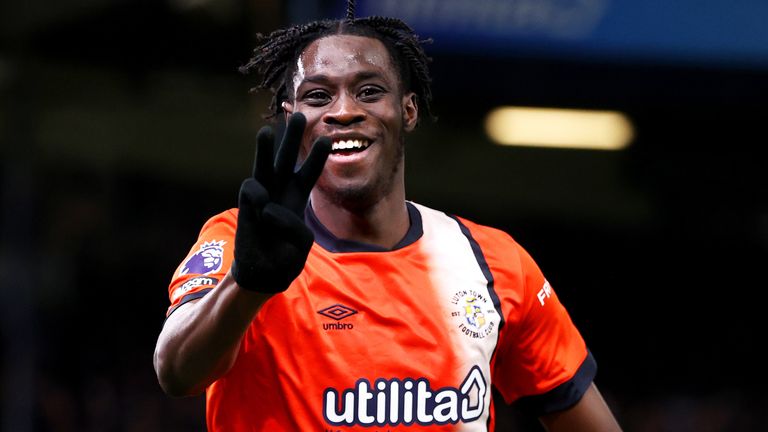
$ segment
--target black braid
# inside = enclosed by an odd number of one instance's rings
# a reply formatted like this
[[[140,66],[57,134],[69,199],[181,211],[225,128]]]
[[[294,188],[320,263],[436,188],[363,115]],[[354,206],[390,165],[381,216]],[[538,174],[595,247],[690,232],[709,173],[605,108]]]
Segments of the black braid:
[[[291,81],[295,72],[295,66],[300,53],[312,42],[323,37],[338,34],[346,34],[370,37],[380,40],[387,48],[398,71],[403,91],[414,91],[421,116],[433,120],[431,82],[428,65],[431,60],[426,54],[422,45],[432,40],[421,40],[411,27],[399,19],[387,17],[375,16],[363,18],[355,18],[355,0],[348,0],[346,18],[342,20],[321,20],[277,30],[266,36],[258,33],[256,47],[249,62],[238,69],[243,73],[255,72],[262,78],[253,91],[270,89],[274,94],[269,107],[270,113],[265,117],[274,118],[282,112],[281,102],[291,99],[293,88]]]
[[[349,21],[353,21],[355,18],[355,0],[349,0],[347,1],[346,20]]]
[[[424,114],[429,118],[434,120],[431,108],[432,95],[431,88],[431,79],[428,68],[429,59],[423,48],[423,43],[432,43],[431,39],[419,40],[412,29],[401,20],[393,18],[375,16],[357,20],[370,26],[383,35],[394,41],[395,49],[405,58],[401,59],[408,65],[398,65],[401,72],[401,78],[404,82],[404,86],[408,87],[417,95],[419,107],[425,109]]]

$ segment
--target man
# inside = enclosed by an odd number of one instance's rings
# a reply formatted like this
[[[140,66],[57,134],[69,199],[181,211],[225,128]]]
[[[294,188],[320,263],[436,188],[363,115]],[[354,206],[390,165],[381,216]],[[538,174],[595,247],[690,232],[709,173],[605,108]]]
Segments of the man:
[[[491,385],[496,386],[506,401],[527,403],[550,431],[615,431],[620,429],[592,381],[596,367],[585,343],[531,257],[506,234],[405,200],[403,142],[423,114],[429,116],[430,91],[425,57],[417,37],[399,20],[378,17],[355,19],[351,12],[345,20],[315,22],[272,33],[247,67],[263,74],[262,88],[274,88],[273,114],[284,112],[287,122],[285,134],[273,159],[273,135],[268,127],[259,131],[254,174],[241,185],[239,207],[215,216],[204,226],[187,259],[179,267],[170,285],[171,306],[155,352],[155,368],[162,388],[171,395],[184,396],[206,392],[209,431],[348,430],[369,426],[369,430],[494,430]]]

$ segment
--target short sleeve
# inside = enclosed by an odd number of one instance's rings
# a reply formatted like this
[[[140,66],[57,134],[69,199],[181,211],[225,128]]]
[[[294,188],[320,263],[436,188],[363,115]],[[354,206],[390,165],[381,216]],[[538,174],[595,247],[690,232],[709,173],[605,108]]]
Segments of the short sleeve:
[[[234,254],[234,238],[236,226],[237,210],[229,210],[211,218],[206,222],[201,230],[197,240],[174,273],[168,288],[170,303],[166,316],[170,315],[173,311],[186,302],[203,297],[218,284],[230,269]]]
[[[506,325],[501,332],[493,367],[494,384],[508,403],[519,401],[523,404],[527,404],[534,414],[539,415],[568,408],[580,400],[592,381],[596,372],[596,365],[586,346],[585,342],[554,290],[530,255],[514,241],[511,249],[504,255],[510,269],[499,271],[497,289],[505,316]]]

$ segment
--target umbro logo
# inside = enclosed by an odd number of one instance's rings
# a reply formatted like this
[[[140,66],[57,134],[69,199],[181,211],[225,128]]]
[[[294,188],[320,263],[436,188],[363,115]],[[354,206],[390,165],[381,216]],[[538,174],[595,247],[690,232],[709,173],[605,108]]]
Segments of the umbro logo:
[[[329,318],[331,318],[337,321],[341,320],[357,313],[357,311],[353,309],[340,304],[336,304],[318,311],[318,313]]]
[[[336,321],[336,322],[323,324],[323,329],[327,331],[330,330],[344,330],[353,329],[354,327],[352,323],[342,323],[338,322],[342,320],[358,313],[356,310],[341,304],[335,304],[333,305],[317,311],[319,314]]]

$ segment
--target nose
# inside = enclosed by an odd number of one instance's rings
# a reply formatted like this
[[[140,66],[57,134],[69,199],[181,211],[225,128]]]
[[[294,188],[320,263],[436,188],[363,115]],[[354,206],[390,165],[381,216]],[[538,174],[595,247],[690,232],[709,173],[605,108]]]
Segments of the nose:
[[[326,124],[341,125],[349,125],[363,121],[366,117],[366,113],[360,106],[358,101],[353,97],[346,94],[342,94],[335,100],[323,116],[323,120]]]

